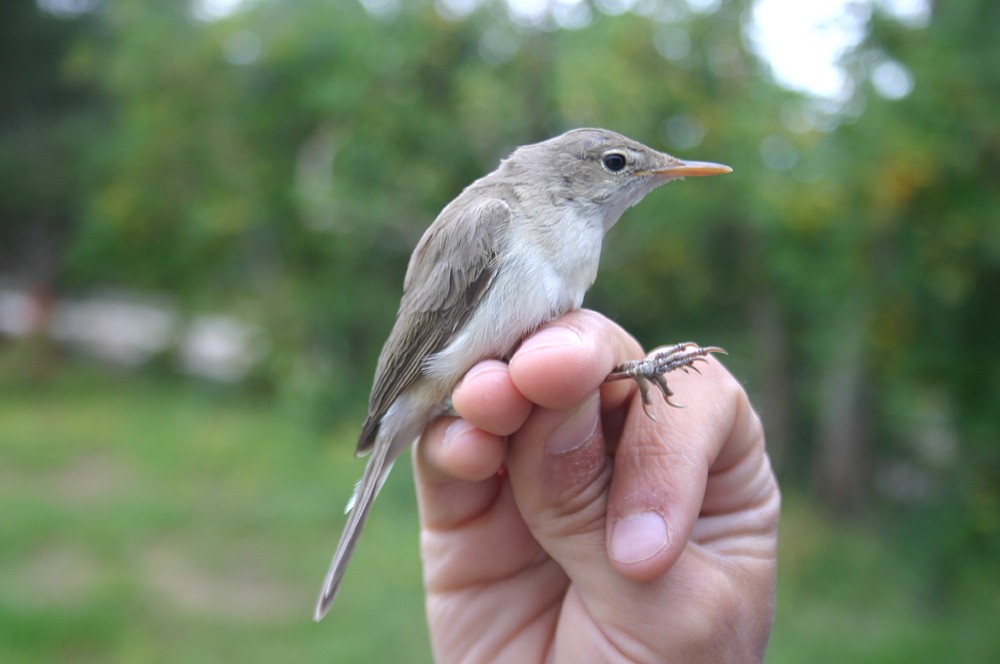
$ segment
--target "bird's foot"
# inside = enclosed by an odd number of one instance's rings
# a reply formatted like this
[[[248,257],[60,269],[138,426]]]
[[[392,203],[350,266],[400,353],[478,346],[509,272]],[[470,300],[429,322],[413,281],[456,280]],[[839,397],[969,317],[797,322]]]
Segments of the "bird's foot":
[[[644,359],[625,362],[616,367],[606,378],[605,382],[629,378],[635,380],[639,390],[645,412],[652,420],[657,421],[649,408],[652,404],[650,393],[650,382],[659,389],[666,403],[674,407],[683,408],[684,406],[671,400],[673,393],[668,385],[665,374],[676,369],[698,371],[696,363],[700,361],[705,362],[708,355],[712,353],[728,354],[724,349],[714,346],[701,346],[692,342],[683,342],[653,354]]]

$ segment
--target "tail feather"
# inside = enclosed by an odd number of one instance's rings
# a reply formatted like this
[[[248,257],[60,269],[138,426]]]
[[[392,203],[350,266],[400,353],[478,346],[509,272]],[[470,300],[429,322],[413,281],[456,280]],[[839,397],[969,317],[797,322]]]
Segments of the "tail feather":
[[[392,467],[394,459],[386,459],[390,445],[376,445],[362,477],[348,505],[348,519],[323,585],[314,613],[314,620],[318,622],[326,615],[336,595],[348,564],[365,524],[372,505]]]
[[[321,591],[314,613],[314,620],[319,621],[328,612],[337,592],[347,566],[367,519],[370,510],[392,467],[394,460],[412,444],[430,420],[442,411],[441,403],[448,391],[435,385],[421,387],[417,385],[395,401],[380,422],[376,438],[371,447],[371,454],[362,477],[347,507],[348,518]]]

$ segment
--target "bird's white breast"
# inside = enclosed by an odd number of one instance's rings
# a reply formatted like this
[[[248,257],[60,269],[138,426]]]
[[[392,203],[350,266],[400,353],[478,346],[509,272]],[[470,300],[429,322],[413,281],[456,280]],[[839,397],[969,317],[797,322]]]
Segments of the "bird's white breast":
[[[511,225],[493,284],[465,326],[444,349],[427,360],[424,371],[428,376],[453,384],[475,363],[488,357],[507,357],[523,337],[544,323],[581,306],[585,294],[596,278],[604,232],[603,217],[582,215],[577,207],[560,211],[573,217],[549,221],[542,225],[516,222]]]

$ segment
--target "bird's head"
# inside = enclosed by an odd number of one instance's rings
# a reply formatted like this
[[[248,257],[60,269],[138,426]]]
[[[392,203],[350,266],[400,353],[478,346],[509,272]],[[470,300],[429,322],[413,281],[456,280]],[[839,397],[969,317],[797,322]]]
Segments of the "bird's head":
[[[585,128],[573,130],[543,142],[518,148],[505,163],[506,167],[517,170],[528,182],[564,199],[571,204],[599,205],[608,209],[609,220],[612,225],[624,210],[637,203],[649,192],[668,181],[685,177],[724,174],[733,171],[730,167],[710,162],[686,161],[652,149],[615,132],[602,129]]]

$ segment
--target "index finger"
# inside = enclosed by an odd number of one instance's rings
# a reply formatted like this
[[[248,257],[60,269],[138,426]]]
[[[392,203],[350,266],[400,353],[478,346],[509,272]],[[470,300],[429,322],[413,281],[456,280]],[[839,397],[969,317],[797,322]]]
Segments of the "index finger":
[[[562,316],[526,339],[514,354],[509,363],[510,376],[515,386],[527,399],[541,407],[556,410],[564,410],[580,403],[597,389],[601,389],[602,409],[608,410],[617,408],[627,401],[635,389],[631,381],[620,381],[604,384],[604,380],[614,367],[624,361],[642,357],[641,345],[622,328],[604,316],[590,310],[578,310]]]

